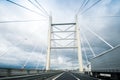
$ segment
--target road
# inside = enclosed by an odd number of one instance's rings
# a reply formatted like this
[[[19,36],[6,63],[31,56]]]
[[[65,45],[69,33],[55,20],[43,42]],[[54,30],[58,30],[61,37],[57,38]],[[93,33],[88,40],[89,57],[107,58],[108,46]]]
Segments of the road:
[[[50,77],[60,74],[62,72],[45,72],[43,73],[35,74],[25,75],[13,76],[5,77],[1,77],[0,80],[44,80]]]
[[[90,77],[88,76],[83,74],[77,73],[68,72],[64,72],[58,75],[51,79],[54,80],[100,80],[92,77]]]
[[[0,78],[0,80],[100,80],[92,77],[90,77],[87,75],[73,72],[67,72],[59,71],[57,72],[47,72],[39,74],[36,74],[32,75],[34,74],[28,75],[14,76],[8,77],[4,77]]]

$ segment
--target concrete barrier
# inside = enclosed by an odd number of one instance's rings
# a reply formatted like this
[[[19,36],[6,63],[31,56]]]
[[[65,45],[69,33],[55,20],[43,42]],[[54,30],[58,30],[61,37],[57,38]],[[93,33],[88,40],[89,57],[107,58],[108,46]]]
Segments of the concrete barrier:
[[[23,69],[13,69],[5,68],[1,68],[0,71],[0,77],[13,76],[22,75],[35,74],[41,73],[45,71],[42,70],[38,70],[30,69],[29,70]]]

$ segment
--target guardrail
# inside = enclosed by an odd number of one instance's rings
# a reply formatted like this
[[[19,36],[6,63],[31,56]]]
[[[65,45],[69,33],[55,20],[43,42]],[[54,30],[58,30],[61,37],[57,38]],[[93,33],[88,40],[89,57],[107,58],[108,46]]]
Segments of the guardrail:
[[[0,68],[0,77],[7,77],[11,76],[24,75],[34,74],[38,74],[44,72],[45,72],[45,70],[41,70],[29,69],[18,69],[4,68]]]
[[[62,73],[60,72],[43,72],[45,73],[31,75],[26,75],[20,76],[6,77],[0,78],[0,80],[35,80],[33,79],[37,80],[35,79],[43,80],[56,75]]]
[[[58,74],[62,72],[63,71],[57,71],[53,70],[46,72],[44,71],[46,70],[42,70],[30,69],[19,69],[5,68],[0,68],[0,80],[29,80],[40,79],[41,80],[42,79],[43,80],[47,78],[51,77]]]

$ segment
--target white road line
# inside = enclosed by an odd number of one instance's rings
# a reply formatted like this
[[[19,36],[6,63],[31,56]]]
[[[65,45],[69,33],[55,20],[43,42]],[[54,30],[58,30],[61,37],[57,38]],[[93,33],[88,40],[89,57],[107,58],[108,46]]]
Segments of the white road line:
[[[62,73],[58,75],[54,78],[51,80],[55,80],[56,79],[65,73],[64,71],[63,73]]]
[[[78,80],[80,80],[80,79],[71,73],[72,76]]]

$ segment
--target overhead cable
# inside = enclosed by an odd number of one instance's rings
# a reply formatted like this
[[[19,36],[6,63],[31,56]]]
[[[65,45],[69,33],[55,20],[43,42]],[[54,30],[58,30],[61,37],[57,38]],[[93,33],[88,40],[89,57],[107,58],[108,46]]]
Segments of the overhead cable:
[[[83,14],[84,13],[94,6],[102,0],[99,0],[94,3],[89,7],[80,14]]]
[[[36,0],[35,1],[45,12],[49,17],[49,15],[48,13],[41,4]]]
[[[46,17],[44,15],[36,11],[30,9],[22,5],[17,3],[10,0],[5,0],[16,5],[29,11],[37,14],[41,16]]]
[[[89,64],[88,57],[87,55],[85,46],[82,38],[81,39],[82,43],[80,44],[84,47],[83,52],[84,52],[87,64]]]
[[[40,21],[42,20],[16,20],[12,21],[0,21],[0,23],[8,23],[21,22],[31,22]]]
[[[42,59],[38,58],[38,62],[36,66],[35,65],[35,69],[38,69],[40,62],[40,60]],[[40,54],[43,53],[44,48],[42,46],[40,53]],[[42,57],[40,55],[37,57]]]
[[[89,0],[87,0],[85,4],[84,4],[79,12],[83,10],[86,6],[88,4]],[[79,14],[79,13],[78,12],[78,14]]]
[[[94,51],[91,46],[88,40],[85,35],[85,34],[82,33],[83,36],[89,47],[93,55],[94,58],[96,56]]]
[[[32,57],[33,53],[37,47],[36,45],[32,48],[32,52],[30,53],[29,54],[29,55],[26,60],[22,67],[22,69],[24,69]]]
[[[90,28],[85,28],[88,30],[92,33],[102,41],[106,44],[111,48],[113,49],[114,47],[104,39],[96,33],[91,30]]]
[[[41,8],[37,7],[39,6],[35,4],[30,0],[28,0],[31,4],[39,10],[43,12],[43,13],[45,12],[41,10]],[[45,13],[45,14],[46,14],[47,13]],[[47,16],[48,16],[48,15],[47,14]]]
[[[77,15],[78,15],[86,1],[87,0],[83,0],[83,2],[78,10]]]

